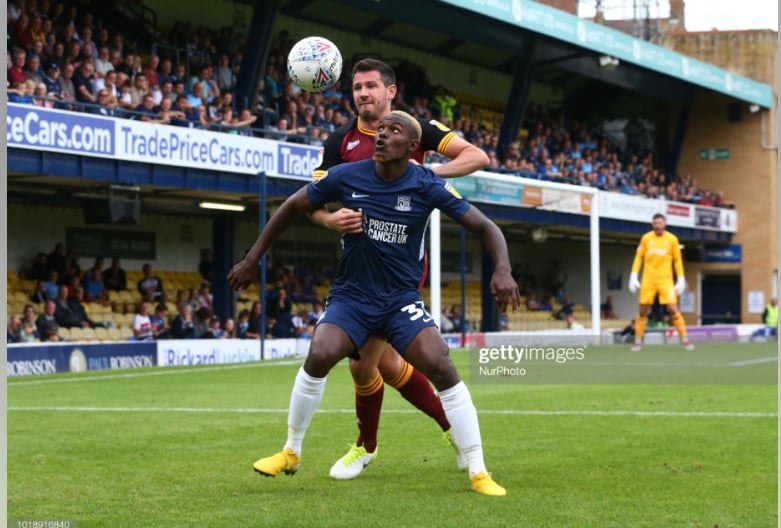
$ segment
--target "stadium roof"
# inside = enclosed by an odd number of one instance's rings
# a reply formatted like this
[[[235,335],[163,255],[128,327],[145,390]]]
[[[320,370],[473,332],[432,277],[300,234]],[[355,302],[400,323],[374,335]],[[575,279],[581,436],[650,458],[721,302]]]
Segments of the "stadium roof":
[[[534,62],[540,65],[555,65],[556,69],[618,85],[651,95],[675,98],[675,92],[686,85],[692,88],[702,88],[724,94],[737,100],[767,108],[773,106],[773,91],[769,86],[625,34],[613,29],[529,0],[420,0],[413,3],[383,0],[289,0],[283,3],[281,11],[288,16],[323,23],[369,37],[378,38],[484,67],[511,72],[517,59],[534,47]],[[601,56],[617,58],[621,65],[607,73],[594,58]]]

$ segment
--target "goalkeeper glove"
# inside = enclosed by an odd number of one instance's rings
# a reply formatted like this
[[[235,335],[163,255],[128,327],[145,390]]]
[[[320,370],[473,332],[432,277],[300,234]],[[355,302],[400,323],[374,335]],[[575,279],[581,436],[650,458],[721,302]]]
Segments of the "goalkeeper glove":
[[[683,277],[678,277],[675,284],[674,289],[676,294],[680,296],[685,291],[686,287],[685,278]]]
[[[633,271],[630,275],[628,286],[630,292],[634,293],[638,291],[640,287],[640,283],[638,278],[638,274],[634,272]]]

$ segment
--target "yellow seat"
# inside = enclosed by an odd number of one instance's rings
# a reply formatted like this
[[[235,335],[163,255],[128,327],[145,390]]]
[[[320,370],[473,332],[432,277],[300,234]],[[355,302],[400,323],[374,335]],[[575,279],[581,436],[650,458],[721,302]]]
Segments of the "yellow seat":
[[[124,326],[119,330],[120,334],[120,338],[123,339],[129,339],[133,337],[134,337],[134,335],[132,329],[128,326]]]
[[[65,327],[59,327],[57,333],[60,339],[63,340],[70,340],[71,338],[71,334],[69,329]]]
[[[122,339],[122,337],[119,328],[115,327],[111,327],[107,329],[108,340],[109,339],[114,341],[118,341]]]
[[[76,341],[81,341],[85,340],[84,334],[84,330],[80,327],[74,327],[70,328],[70,334],[71,340]]]
[[[109,340],[110,338],[109,333],[107,328],[101,326],[94,328],[94,332],[96,339],[103,341]]]
[[[80,329],[82,330],[82,339],[88,341],[93,341],[98,340],[97,334],[96,333],[94,329],[89,327],[88,327]]]

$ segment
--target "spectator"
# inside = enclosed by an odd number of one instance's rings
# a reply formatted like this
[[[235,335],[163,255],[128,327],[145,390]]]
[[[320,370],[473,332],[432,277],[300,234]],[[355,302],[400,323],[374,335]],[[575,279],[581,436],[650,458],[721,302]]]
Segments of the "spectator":
[[[43,83],[45,84],[48,97],[59,99],[61,98],[60,69],[58,65],[55,63],[50,64],[43,77]]]
[[[32,94],[28,94],[27,87],[27,83],[23,81],[24,82],[18,82],[13,85],[13,88],[8,90],[8,98],[9,102],[21,104],[33,104]]]
[[[153,124],[168,123],[168,117],[164,115],[155,113],[155,107],[154,98],[149,93],[143,96],[142,104],[140,104],[134,109],[136,113],[131,118]]]
[[[324,305],[321,301],[317,300],[312,303],[313,305],[313,309],[309,314],[308,323],[317,323],[324,313]]]
[[[58,328],[56,320],[54,315],[57,307],[56,303],[53,299],[49,299],[44,306],[44,311],[36,320],[36,327],[41,340],[42,341],[48,341],[59,340],[51,337],[57,335]]]
[[[215,70],[215,80],[218,87],[221,92],[231,91],[234,88],[236,79],[230,64],[230,57],[226,54],[222,53],[219,59],[219,64]]]
[[[156,54],[150,54],[149,59],[148,65],[143,68],[143,74],[146,78],[149,89],[153,89],[160,86],[160,80],[158,72],[158,68],[160,64],[160,57]]]
[[[451,320],[453,327],[451,332],[458,333],[467,333],[471,332],[471,326],[467,320],[463,317],[463,310],[461,304],[454,304],[451,308]]]
[[[95,74],[98,79],[104,78],[108,72],[114,72],[114,66],[111,61],[110,50],[108,46],[101,46],[98,55],[94,62]]]
[[[31,304],[26,304],[23,310],[22,323],[29,322],[35,325],[37,314],[36,316],[35,306]]]
[[[94,322],[89,319],[84,308],[77,298],[69,299],[69,287],[64,285],[60,287],[58,295],[55,302],[56,306],[54,316],[58,326],[70,328],[75,327],[79,327],[83,328],[97,326]]]
[[[236,338],[243,339],[248,338],[247,333],[249,327],[250,311],[246,309],[244,309],[239,312],[238,317],[238,322],[236,325]]]
[[[8,320],[7,331],[7,343],[18,343],[22,341],[22,335],[21,337],[22,328],[22,324],[21,319],[17,316],[10,316]]]
[[[267,298],[268,302],[267,309],[267,315],[268,317],[277,319],[284,315],[292,313],[292,301],[287,297],[287,292],[283,286],[276,289],[276,299],[271,299],[268,295]]]
[[[580,323],[577,322],[574,318],[572,314],[567,314],[565,317],[566,325],[567,323],[567,328],[571,330],[580,330],[584,329],[584,326]]]
[[[59,40],[54,43],[52,52],[48,59],[48,64],[56,64],[61,71],[64,70],[64,67],[67,62],[67,58],[65,52],[65,44]]]
[[[98,106],[90,107],[86,109],[87,113],[91,113],[108,117],[116,117],[116,110],[110,106],[110,97],[108,91],[104,89],[102,89],[97,92],[97,100]]]
[[[261,335],[261,313],[262,309],[261,302],[255,301],[252,306],[249,316],[247,329],[245,333],[247,339],[259,339]]]
[[[24,50],[16,49],[12,53],[12,65],[7,71],[7,80],[14,86],[18,83],[23,82],[27,79],[27,75],[25,71],[26,54],[25,54]]]
[[[45,83],[41,82],[42,83],[38,83],[33,94],[34,98],[34,104],[37,106],[47,108],[51,108],[54,106],[54,102],[50,100],[47,92],[47,88]]]
[[[165,298],[162,280],[158,277],[152,275],[152,268],[151,264],[147,263],[142,266],[143,277],[137,282],[137,288],[144,300],[157,302],[166,300]]]
[[[32,54],[27,58],[26,63],[26,67],[25,72],[27,79],[33,79],[36,84],[41,83],[43,79],[43,71],[40,56],[36,54]]]
[[[121,266],[121,262],[119,258],[113,258],[111,268],[110,268],[103,272],[103,280],[104,288],[108,291],[122,291],[127,289],[126,276],[125,270]]]
[[[84,281],[84,287],[86,300],[92,302],[102,302],[107,300],[107,293],[103,284],[103,277],[100,268],[94,267],[88,271]]]
[[[217,339],[224,339],[226,336],[224,332],[221,327],[221,321],[218,315],[212,315],[210,319],[208,327],[202,336],[202,338]]]
[[[602,319],[616,319],[617,317],[615,313],[614,308],[612,296],[607,296],[605,302],[601,306],[601,315]]]
[[[137,312],[134,317],[132,325],[132,328],[135,339],[141,341],[145,341],[154,339],[154,335],[151,320],[149,316],[149,303],[141,301],[138,306]]]
[[[59,274],[55,269],[51,269],[48,274],[47,282],[46,280],[45,285],[45,289],[46,293],[50,299],[56,299],[59,292],[60,278]]]
[[[31,301],[36,304],[45,303],[49,299],[54,297],[50,297],[47,291],[47,282],[39,279],[36,283],[36,290],[32,293],[31,297]]]
[[[186,302],[179,307],[180,312],[172,322],[170,332],[172,337],[176,339],[195,339],[199,337],[196,331],[191,308]]]
[[[450,308],[446,307],[442,308],[440,319],[440,331],[443,333],[448,333],[453,332],[454,325],[452,319],[452,314]]]
[[[289,313],[283,313],[277,318],[270,318],[270,327],[268,330],[268,334],[273,338],[294,338],[298,336],[298,331],[293,319],[293,314]]]
[[[65,101],[71,102],[76,101],[76,89],[73,81],[73,77],[75,73],[75,66],[71,63],[66,63],[62,69],[62,72],[59,80],[60,88],[60,98]]]
[[[145,74],[140,74],[136,76],[130,91],[131,103],[132,106],[137,107],[142,104],[145,97],[149,93],[149,82]]]
[[[235,320],[231,318],[227,318],[224,323],[223,328],[223,338],[229,339],[233,339],[237,338],[237,331],[236,324]]]
[[[176,79],[176,78],[172,71],[172,63],[170,59],[165,59],[161,61],[158,79],[161,86],[165,83],[169,82],[173,83]]]
[[[94,103],[98,100],[95,96],[94,83],[94,70],[93,66],[90,62],[84,61],[78,69],[73,74],[73,84],[75,92],[76,101],[84,103]]]
[[[569,316],[572,316],[574,311],[574,304],[568,295],[565,295],[563,299],[561,308],[554,314],[554,317],[560,319],[565,319]]]
[[[36,328],[33,322],[26,321],[22,321],[21,325],[22,323],[20,334],[20,342],[40,342],[40,338]]]
[[[210,285],[205,281],[201,286],[197,299],[198,305],[201,307],[213,308],[213,295],[210,290]]]
[[[166,304],[161,302],[156,305],[153,315],[150,316],[150,321],[154,339],[165,339],[170,337],[170,331],[171,327],[168,323],[167,311],[168,311]]]

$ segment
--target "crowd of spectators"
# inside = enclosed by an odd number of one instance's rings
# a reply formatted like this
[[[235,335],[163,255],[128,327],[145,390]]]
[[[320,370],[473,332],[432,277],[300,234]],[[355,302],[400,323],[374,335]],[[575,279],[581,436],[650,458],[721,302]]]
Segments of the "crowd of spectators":
[[[139,301],[134,307],[135,312],[131,326],[134,340],[201,338],[258,338],[263,327],[267,337],[311,337],[315,322],[323,313],[324,305],[315,287],[324,285],[328,279],[305,266],[293,267],[281,262],[269,270],[271,285],[262,297],[266,310],[265,325],[261,325],[261,302],[255,302],[252,309],[240,311],[237,320],[216,312],[211,287],[213,268],[211,250],[202,249],[198,266],[202,282],[199,287],[177,290],[174,299],[167,298],[163,280],[155,274],[151,263],[142,264],[140,280],[133,284],[128,283],[127,275],[119,258],[113,258],[109,267],[103,257],[96,257],[90,269],[82,270],[79,255],[58,242],[50,253],[39,252],[22,274],[26,279],[35,282],[35,288],[30,294],[29,304],[25,305],[23,317],[11,316],[8,322],[8,342],[43,341],[59,341],[59,328],[97,328],[111,323],[92,321],[89,312],[91,302],[110,306],[109,293],[136,290]],[[42,306],[42,314],[36,314],[36,306]],[[176,313],[168,311],[172,302]]]
[[[348,77],[352,65],[346,56],[342,81],[320,95],[301,90],[288,79],[285,60],[294,40],[284,29],[273,42],[257,98],[253,101],[236,101],[236,85],[246,38],[227,25],[215,31],[182,21],[175,22],[159,44],[147,49],[135,49],[121,31],[77,3],[45,0],[12,0],[8,5],[8,69],[9,101],[69,109],[150,122],[321,145],[331,132],[355,116]],[[653,153],[641,149],[631,142],[622,145],[600,133],[599,128],[532,106],[527,112],[522,140],[512,142],[506,152],[498,152],[499,136],[492,125],[481,122],[479,114],[463,116],[457,98],[441,85],[430,86],[421,69],[408,68],[398,67],[398,93],[393,105],[419,117],[439,119],[458,134],[485,150],[490,160],[489,170],[537,179],[599,188],[608,191],[720,207],[731,207],[721,192],[705,191],[691,175],[672,175],[660,170]]]

